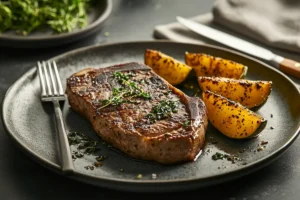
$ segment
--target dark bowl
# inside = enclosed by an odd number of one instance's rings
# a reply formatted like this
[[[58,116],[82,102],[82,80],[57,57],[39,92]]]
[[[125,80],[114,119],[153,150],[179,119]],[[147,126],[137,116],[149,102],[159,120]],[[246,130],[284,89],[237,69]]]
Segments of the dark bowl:
[[[0,46],[6,47],[23,48],[41,48],[57,46],[67,44],[78,40],[86,37],[94,33],[103,27],[104,23],[109,16],[112,10],[112,0],[100,0],[102,1],[97,1],[96,5],[92,9],[88,16],[88,24],[85,28],[73,31],[68,33],[54,34],[51,30],[39,31],[34,32],[26,36],[22,36],[17,34],[13,31],[8,31],[0,34]]]

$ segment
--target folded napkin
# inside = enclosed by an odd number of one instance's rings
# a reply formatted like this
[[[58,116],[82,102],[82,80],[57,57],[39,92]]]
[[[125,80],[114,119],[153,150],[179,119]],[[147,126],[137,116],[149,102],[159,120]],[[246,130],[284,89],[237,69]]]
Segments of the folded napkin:
[[[295,60],[300,62],[300,58],[299,54],[300,50],[300,1],[296,0],[267,0],[263,1],[257,0],[217,0],[213,7],[212,12],[192,17],[190,19],[238,37],[268,49],[281,56]],[[154,30],[154,37],[158,39],[167,39],[180,42],[185,42],[197,44],[202,44],[204,43],[227,47],[223,45],[199,35],[189,30],[177,22],[166,24],[156,26]],[[300,81],[290,76],[289,77],[299,86],[300,90]]]
[[[243,35],[247,36],[270,46],[291,51],[300,52],[300,0],[263,0],[265,1],[257,0],[218,0],[213,8],[214,21]]]

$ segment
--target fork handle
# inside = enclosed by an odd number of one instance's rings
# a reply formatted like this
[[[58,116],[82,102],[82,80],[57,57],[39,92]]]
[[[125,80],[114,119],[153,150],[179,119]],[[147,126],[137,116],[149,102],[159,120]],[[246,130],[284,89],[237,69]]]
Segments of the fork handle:
[[[56,124],[57,132],[59,138],[60,152],[61,163],[62,171],[65,174],[70,174],[74,173],[74,168],[73,164],[72,157],[67,136],[65,127],[64,125],[62,113],[59,102],[56,99],[53,103],[55,111]]]

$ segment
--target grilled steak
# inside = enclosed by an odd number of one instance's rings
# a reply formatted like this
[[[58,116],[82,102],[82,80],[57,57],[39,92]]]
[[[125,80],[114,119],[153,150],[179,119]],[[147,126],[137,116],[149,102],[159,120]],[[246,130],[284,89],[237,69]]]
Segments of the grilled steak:
[[[194,160],[199,153],[204,144],[207,125],[207,113],[205,105],[201,99],[196,97],[188,97],[181,91],[171,85],[158,75],[148,66],[138,63],[133,62],[119,65],[96,69],[88,68],[71,75],[67,80],[67,87],[66,92],[69,103],[72,109],[81,114],[90,121],[97,134],[105,141],[126,154],[136,158],[166,164],[180,163]]]

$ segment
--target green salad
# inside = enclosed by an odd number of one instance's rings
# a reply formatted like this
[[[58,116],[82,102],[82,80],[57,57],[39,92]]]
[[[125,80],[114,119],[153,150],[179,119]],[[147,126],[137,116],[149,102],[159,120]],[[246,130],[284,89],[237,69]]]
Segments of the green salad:
[[[51,28],[55,33],[59,33],[70,32],[76,29],[85,27],[87,24],[87,14],[91,5],[96,1],[90,0],[0,0],[0,33],[9,30],[13,30],[22,35],[27,35],[36,30],[42,30],[46,28]]]

